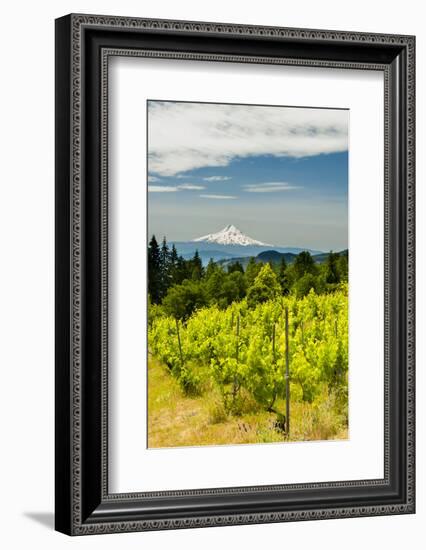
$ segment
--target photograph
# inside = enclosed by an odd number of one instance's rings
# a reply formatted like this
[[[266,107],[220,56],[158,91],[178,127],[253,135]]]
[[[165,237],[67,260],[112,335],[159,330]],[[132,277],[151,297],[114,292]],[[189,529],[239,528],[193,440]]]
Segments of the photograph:
[[[147,447],[152,448],[342,440],[349,439],[349,270],[348,211],[349,109],[314,106],[249,105],[151,99],[147,100],[147,242],[148,362],[147,399]]]

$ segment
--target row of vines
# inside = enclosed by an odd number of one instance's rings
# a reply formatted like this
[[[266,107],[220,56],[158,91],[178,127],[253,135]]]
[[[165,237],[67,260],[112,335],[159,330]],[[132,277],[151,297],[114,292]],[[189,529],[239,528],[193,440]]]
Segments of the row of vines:
[[[187,393],[202,393],[213,384],[219,389],[226,407],[232,411],[232,404],[241,392],[248,392],[264,410],[274,410],[277,401],[285,396],[286,343],[285,324],[285,315],[288,314],[288,357],[292,400],[312,403],[323,391],[333,392],[343,400],[347,400],[348,344],[348,308],[347,285],[342,284],[338,290],[329,294],[317,295],[312,291],[303,298],[287,296],[260,304],[251,310],[245,300],[233,304],[224,310],[214,306],[198,310],[184,323],[162,313],[161,306],[150,306],[148,335],[150,352],[168,366],[172,374]]]

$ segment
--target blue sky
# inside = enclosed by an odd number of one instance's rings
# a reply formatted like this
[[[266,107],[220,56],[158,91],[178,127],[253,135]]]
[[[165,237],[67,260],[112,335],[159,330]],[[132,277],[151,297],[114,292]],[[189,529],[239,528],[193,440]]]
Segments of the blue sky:
[[[160,239],[164,235],[170,240],[191,240],[202,235],[218,231],[228,224],[233,224],[252,238],[282,246],[297,246],[325,250],[339,250],[348,247],[348,111],[335,110],[150,101],[148,111],[148,230]]]

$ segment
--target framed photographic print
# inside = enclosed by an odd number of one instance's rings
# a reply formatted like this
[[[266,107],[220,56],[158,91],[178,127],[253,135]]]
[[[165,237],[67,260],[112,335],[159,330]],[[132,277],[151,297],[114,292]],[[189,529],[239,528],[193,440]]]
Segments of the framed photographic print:
[[[414,513],[414,155],[415,147],[414,36],[388,35],[70,14],[56,21],[56,529],[70,535]]]

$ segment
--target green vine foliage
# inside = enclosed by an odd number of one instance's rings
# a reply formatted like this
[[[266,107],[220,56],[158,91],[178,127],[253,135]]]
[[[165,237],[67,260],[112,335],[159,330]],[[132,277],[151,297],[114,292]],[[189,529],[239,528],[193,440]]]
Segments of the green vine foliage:
[[[213,385],[220,390],[226,407],[231,411],[233,402],[241,391],[248,392],[263,409],[270,410],[277,399],[285,395],[285,310],[288,309],[289,322],[288,349],[291,387],[293,399],[312,402],[322,394],[325,388],[347,402],[348,344],[348,289],[346,283],[341,283],[333,293],[318,295],[312,290],[302,299],[295,296],[279,296],[255,305],[244,300],[232,304],[224,310],[218,306],[204,307],[197,310],[184,322],[178,321],[158,308],[149,313],[149,347],[151,352],[169,367],[172,373],[186,392],[202,392]]]

